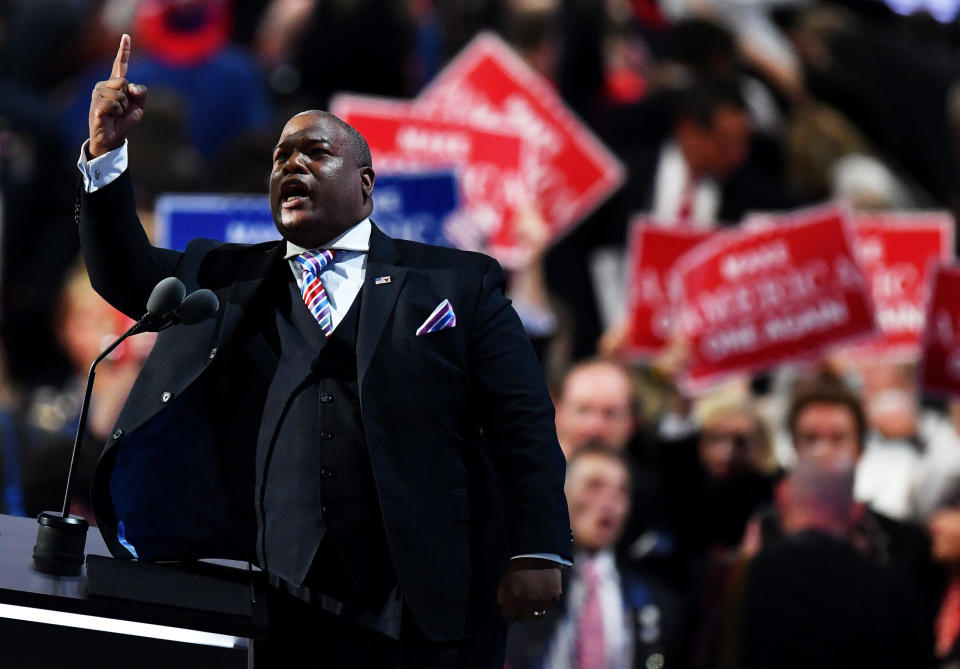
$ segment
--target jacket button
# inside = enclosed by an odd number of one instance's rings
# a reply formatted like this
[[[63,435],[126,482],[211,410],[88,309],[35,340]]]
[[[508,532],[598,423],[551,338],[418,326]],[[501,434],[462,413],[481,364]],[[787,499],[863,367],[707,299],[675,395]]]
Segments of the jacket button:
[[[116,440],[123,436],[124,432],[121,428],[117,427],[113,432],[111,436],[113,440]]]
[[[320,434],[321,438],[325,440],[333,440],[334,438],[334,433],[325,431]]]
[[[215,347],[210,350],[208,357],[209,359],[213,359],[216,356],[218,349]]]
[[[328,470],[322,470],[321,474],[324,478],[331,479],[335,479],[336,477],[336,473],[332,471]]]
[[[662,669],[665,660],[664,656],[660,653],[654,653],[648,657],[645,663],[645,667],[649,669]]]
[[[167,391],[163,392],[160,398],[162,403],[166,403],[170,401],[170,400],[173,396],[171,392]]]
[[[323,403],[329,403],[333,401],[333,396],[327,393],[324,393],[320,395],[320,401]]]

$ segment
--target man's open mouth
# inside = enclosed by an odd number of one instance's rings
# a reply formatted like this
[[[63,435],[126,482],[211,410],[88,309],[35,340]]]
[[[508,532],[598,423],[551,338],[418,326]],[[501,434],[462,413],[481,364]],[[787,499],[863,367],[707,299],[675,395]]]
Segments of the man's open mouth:
[[[297,180],[288,180],[282,184],[280,192],[280,203],[282,208],[294,208],[306,202],[310,196],[310,190],[307,185]]]

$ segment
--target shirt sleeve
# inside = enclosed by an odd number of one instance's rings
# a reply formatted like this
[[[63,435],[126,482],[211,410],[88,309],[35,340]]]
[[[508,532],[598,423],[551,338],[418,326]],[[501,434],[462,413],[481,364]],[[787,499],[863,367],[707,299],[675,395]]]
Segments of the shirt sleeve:
[[[89,139],[82,145],[77,166],[82,176],[86,193],[92,193],[110,184],[128,168],[128,155],[127,140],[119,147],[95,158],[87,160],[87,151]]]

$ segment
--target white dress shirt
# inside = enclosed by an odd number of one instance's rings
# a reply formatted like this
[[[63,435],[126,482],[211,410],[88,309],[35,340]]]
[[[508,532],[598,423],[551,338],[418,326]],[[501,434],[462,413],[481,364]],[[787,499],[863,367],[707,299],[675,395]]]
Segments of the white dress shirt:
[[[110,184],[126,170],[128,165],[128,156],[127,139],[121,146],[95,158],[87,159],[89,139],[83,143],[77,165],[81,173],[87,193],[92,193]]]
[[[690,170],[678,145],[670,140],[661,149],[655,174],[651,212],[653,218],[666,224],[676,225],[679,212],[691,179]],[[714,228],[720,205],[720,190],[716,182],[709,178],[701,178],[692,185],[690,218],[688,224],[695,228],[705,229]]]
[[[602,669],[628,669],[632,662],[632,639],[629,633],[629,623],[623,601],[620,578],[612,552],[606,549],[593,556],[577,555],[575,572],[566,595],[568,603],[567,614],[557,627],[549,648],[545,665],[551,669],[573,669],[576,663],[578,625],[587,594],[587,585],[582,573],[588,564],[594,564],[600,578],[600,602],[606,650],[606,660]]]
[[[361,290],[366,273],[366,263],[372,224],[368,216],[332,240],[313,250],[332,249],[338,252],[335,258],[319,275],[330,304],[332,329],[336,328],[341,321]],[[287,240],[285,257],[288,261],[299,286],[302,288],[302,271],[296,257],[307,250]]]
[[[361,290],[365,278],[372,224],[368,217],[353,226],[334,239],[322,245],[319,249],[332,249],[340,251],[335,262],[327,266],[320,276],[331,307],[331,322],[334,329],[342,320]],[[128,165],[128,146],[126,141],[119,147],[95,158],[87,159],[88,140],[82,146],[77,166],[82,175],[86,191],[91,193],[110,184],[126,170]],[[295,257],[306,250],[287,240],[285,257],[288,261],[299,286],[302,286],[302,273]],[[538,553],[517,555],[511,558],[539,558],[570,566],[571,562],[555,554]]]

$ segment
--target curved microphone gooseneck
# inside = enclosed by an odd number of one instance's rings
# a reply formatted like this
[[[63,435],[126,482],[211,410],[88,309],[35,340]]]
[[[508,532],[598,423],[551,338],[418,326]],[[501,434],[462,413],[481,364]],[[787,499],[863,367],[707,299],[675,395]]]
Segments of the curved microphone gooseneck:
[[[177,277],[168,277],[157,284],[149,296],[144,316],[105,349],[92,363],[89,370],[74,443],[61,512],[45,511],[38,516],[38,532],[33,554],[35,567],[40,572],[56,575],[78,575],[83,565],[85,542],[88,524],[83,517],[68,514],[72,498],[73,482],[79,457],[81,442],[86,426],[87,417],[97,365],[114,351],[126,338],[142,332],[157,331],[176,323],[193,324],[212,317],[220,307],[216,295],[207,289],[196,290],[185,298],[186,289]]]

